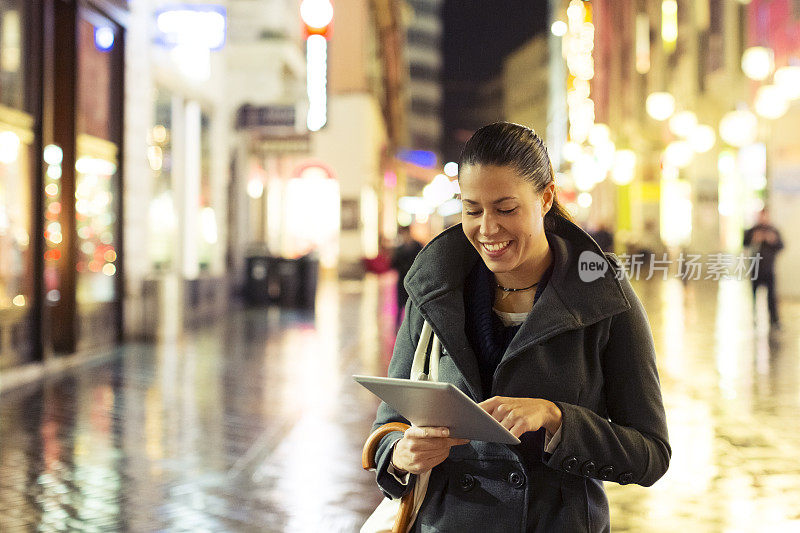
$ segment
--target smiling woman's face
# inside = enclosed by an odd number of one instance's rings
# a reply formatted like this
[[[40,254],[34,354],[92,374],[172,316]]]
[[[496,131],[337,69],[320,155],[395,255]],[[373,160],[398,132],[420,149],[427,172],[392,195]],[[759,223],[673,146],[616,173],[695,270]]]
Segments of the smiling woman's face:
[[[461,168],[459,174],[462,203],[462,226],[464,233],[483,259],[488,268],[497,275],[498,282],[519,288],[521,284],[529,284],[538,280],[537,273],[541,273],[538,263],[547,255],[548,247],[542,220],[552,204],[554,189],[553,185],[546,188],[542,194],[536,192],[533,185],[521,178],[513,168],[505,166],[469,165]]]

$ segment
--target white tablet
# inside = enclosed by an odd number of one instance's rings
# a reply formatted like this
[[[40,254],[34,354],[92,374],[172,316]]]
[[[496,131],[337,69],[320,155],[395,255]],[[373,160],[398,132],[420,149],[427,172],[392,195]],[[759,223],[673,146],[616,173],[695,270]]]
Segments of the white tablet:
[[[459,438],[507,444],[519,444],[520,440],[513,435],[463,392],[450,383],[438,382],[415,381],[403,379],[354,375],[354,380],[372,392],[416,426],[441,427],[449,427],[451,438]]]

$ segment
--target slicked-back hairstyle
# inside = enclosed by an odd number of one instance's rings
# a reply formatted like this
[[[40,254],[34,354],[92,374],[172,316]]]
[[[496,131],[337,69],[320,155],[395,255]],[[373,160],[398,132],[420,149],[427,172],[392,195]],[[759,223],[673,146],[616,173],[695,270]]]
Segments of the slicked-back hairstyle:
[[[459,167],[479,165],[504,166],[513,168],[521,179],[531,183],[537,193],[541,194],[555,179],[554,171],[545,146],[542,140],[531,128],[510,122],[496,122],[479,128],[465,144],[459,157]],[[559,202],[556,194],[552,206],[544,218],[549,230],[554,222],[553,217],[558,216],[572,221],[571,216]]]

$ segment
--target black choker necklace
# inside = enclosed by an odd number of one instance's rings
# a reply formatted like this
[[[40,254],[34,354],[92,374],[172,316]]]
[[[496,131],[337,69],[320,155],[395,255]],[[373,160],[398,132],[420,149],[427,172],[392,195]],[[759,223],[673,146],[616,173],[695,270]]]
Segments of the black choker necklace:
[[[508,293],[515,292],[526,291],[532,289],[537,286],[540,282],[537,282],[525,288],[508,288],[503,286],[498,283],[497,282],[497,287],[501,290]]]

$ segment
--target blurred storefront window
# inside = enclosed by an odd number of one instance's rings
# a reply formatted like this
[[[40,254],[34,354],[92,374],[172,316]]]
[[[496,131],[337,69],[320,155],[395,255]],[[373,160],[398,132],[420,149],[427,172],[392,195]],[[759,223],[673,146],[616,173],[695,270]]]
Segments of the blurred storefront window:
[[[25,95],[25,72],[23,62],[24,42],[23,38],[24,24],[24,0],[0,0],[0,104],[17,109],[22,109]]]
[[[26,115],[0,106],[0,310],[26,307],[31,297],[32,272],[30,250],[31,225],[30,166],[30,144],[33,139],[30,121]]]
[[[338,239],[341,215],[340,210],[340,183],[327,168],[311,165],[303,169],[296,178],[286,181],[282,199],[284,240],[281,252],[284,257],[295,258],[314,252],[318,254],[324,267],[334,267],[338,252]],[[359,217],[357,201],[348,216],[355,217],[356,225]],[[269,194],[274,194],[276,187],[272,187]]]
[[[23,60],[30,54],[30,33],[28,27],[31,14],[36,8],[23,0],[0,0],[0,342],[0,369],[31,360],[36,356],[33,337],[36,327],[34,319],[36,303],[35,252],[35,210],[33,198],[35,157],[34,111],[29,104],[34,100],[25,93],[32,80],[28,73],[36,71],[36,59]]]
[[[82,17],[78,27],[78,84],[76,186],[75,190],[77,245],[77,303],[82,304],[112,302],[117,296],[115,278],[117,271],[118,146],[117,142],[119,125],[113,103],[117,99],[113,85],[116,55],[112,53],[113,40],[98,40],[98,30],[113,30],[111,26]]]
[[[159,87],[156,91],[155,106],[155,123],[148,135],[148,162],[153,174],[153,186],[148,215],[148,254],[153,270],[160,272],[166,272],[173,268],[175,259],[177,221],[173,185],[173,95],[165,89]]]
[[[202,273],[210,270],[217,241],[217,226],[216,215],[212,200],[214,196],[212,172],[211,120],[207,112],[201,112],[200,119],[200,196],[199,201],[201,233],[201,238],[199,244],[199,266]]]

